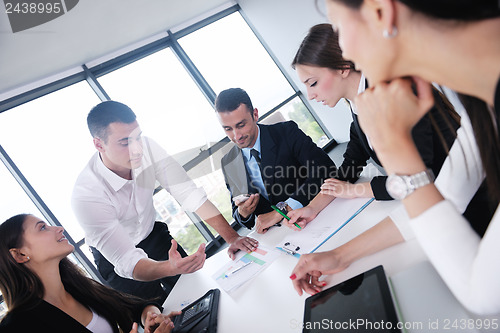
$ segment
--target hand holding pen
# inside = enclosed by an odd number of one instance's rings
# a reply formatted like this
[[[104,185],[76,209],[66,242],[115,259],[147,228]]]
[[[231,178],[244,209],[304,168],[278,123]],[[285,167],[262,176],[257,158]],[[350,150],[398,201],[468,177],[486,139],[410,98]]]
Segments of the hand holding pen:
[[[290,219],[285,224],[289,227],[293,229],[297,230],[296,225],[299,225],[300,229],[302,229],[317,216],[317,212],[309,206],[305,206],[305,207],[293,210],[287,213]]]
[[[299,224],[294,221],[291,221],[291,218],[286,214],[280,210],[277,206],[273,205],[271,207],[285,218],[290,223],[285,223],[290,227],[292,225],[299,229],[303,229],[302,228]],[[288,212],[288,214],[289,214],[294,211],[290,211],[292,212]]]

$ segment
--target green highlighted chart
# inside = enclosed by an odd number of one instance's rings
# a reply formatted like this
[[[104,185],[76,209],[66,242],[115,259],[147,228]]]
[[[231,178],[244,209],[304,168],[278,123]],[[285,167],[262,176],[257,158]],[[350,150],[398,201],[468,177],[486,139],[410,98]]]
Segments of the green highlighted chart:
[[[281,254],[273,249],[268,249],[261,246],[255,251],[250,253],[244,253],[240,251],[234,261],[231,261],[222,267],[213,277],[220,285],[228,293],[236,289],[254,277],[264,269]]]

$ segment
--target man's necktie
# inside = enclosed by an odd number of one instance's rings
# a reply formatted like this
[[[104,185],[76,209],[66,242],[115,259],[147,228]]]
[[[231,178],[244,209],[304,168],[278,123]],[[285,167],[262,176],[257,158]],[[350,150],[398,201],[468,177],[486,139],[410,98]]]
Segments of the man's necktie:
[[[262,172],[261,161],[261,157],[260,159],[259,152],[255,149],[251,149],[250,154],[251,152],[251,154],[255,159],[258,165],[261,172]]]

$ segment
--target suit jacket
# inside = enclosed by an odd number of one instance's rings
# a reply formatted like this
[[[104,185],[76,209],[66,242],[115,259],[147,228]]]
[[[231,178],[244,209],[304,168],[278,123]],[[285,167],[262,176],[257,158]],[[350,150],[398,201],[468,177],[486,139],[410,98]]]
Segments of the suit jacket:
[[[252,228],[255,224],[255,216],[272,211],[271,205],[292,198],[298,201],[305,206],[319,193],[321,185],[325,179],[336,175],[336,168],[334,163],[324,151],[320,148],[304,133],[298,127],[296,123],[289,121],[271,125],[258,124],[260,131],[262,177],[270,201],[260,196],[255,212],[243,222],[236,205],[232,201],[233,218],[245,227]],[[256,189],[252,187],[247,169],[241,149],[235,146],[222,158],[221,163],[226,185],[230,192],[232,198],[242,194],[257,193]]]
[[[456,137],[456,131],[460,125],[449,115],[443,115],[441,111],[434,107],[412,128],[412,136],[416,146],[423,160],[427,167],[433,170],[435,176],[437,176],[448,154],[442,143],[442,138],[448,147],[450,148]],[[368,160],[372,158],[377,164],[381,165],[375,152],[370,147],[366,136],[359,125],[357,115],[352,112],[353,121],[350,128],[350,140],[344,154],[344,160],[342,164],[339,168],[338,178],[353,183],[358,180],[361,173]],[[376,200],[391,200],[393,199],[387,192],[385,185],[387,176],[379,176],[373,178],[371,182],[371,187]],[[439,131],[432,126],[432,122],[434,122]]]

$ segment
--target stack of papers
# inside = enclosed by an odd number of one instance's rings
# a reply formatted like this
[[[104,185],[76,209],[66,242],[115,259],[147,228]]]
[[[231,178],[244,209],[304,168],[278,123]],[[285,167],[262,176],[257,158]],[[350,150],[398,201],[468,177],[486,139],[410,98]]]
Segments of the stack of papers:
[[[261,245],[259,245],[258,249],[253,252],[247,253],[240,251],[236,254],[236,258],[225,265],[212,276],[219,284],[222,289],[229,293],[235,290],[257,275],[267,267],[280,256],[280,252],[265,247]]]

